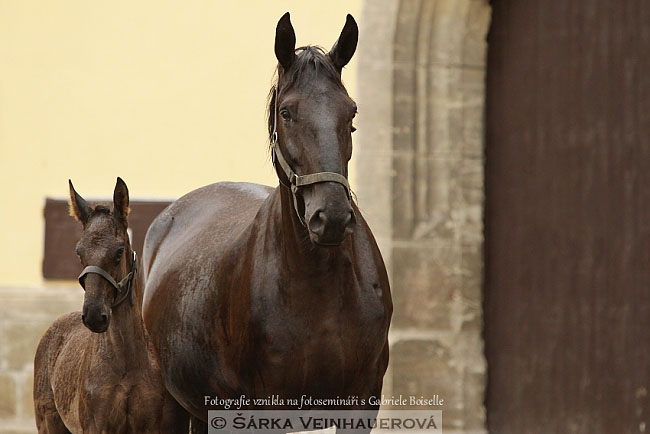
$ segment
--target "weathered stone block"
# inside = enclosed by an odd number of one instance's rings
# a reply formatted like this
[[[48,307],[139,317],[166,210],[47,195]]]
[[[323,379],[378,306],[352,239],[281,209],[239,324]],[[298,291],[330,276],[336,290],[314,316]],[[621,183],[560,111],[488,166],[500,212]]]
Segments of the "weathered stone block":
[[[483,204],[484,192],[484,179],[483,164],[482,160],[465,158],[463,159],[459,169],[460,193],[465,206],[480,206]]]
[[[394,46],[394,62],[397,63],[414,61],[417,37],[417,27],[412,24],[417,21],[419,15],[421,0],[403,0],[398,3],[400,3],[397,19]]]
[[[34,415],[33,392],[33,374],[31,373],[25,377],[22,383],[21,390],[22,388],[22,414],[21,416],[24,421],[33,421],[35,416]]]
[[[2,424],[2,434],[36,434],[36,428],[28,426],[20,426],[8,425]]]
[[[465,372],[463,383],[463,393],[464,409],[463,414],[464,428],[472,430],[479,430],[485,426],[486,415],[484,406],[485,378],[485,373],[475,373]]]
[[[416,122],[415,124],[416,98],[415,89],[413,85],[415,78],[415,68],[403,66],[399,67],[396,66],[393,73],[393,89],[394,93],[393,106],[393,149],[396,151],[413,151],[415,146]]]
[[[461,250],[461,269],[462,274],[461,297],[459,301],[461,304],[461,331],[472,331],[481,332],[483,325],[482,298],[482,285],[483,261],[482,244],[478,243],[463,243]]]
[[[356,162],[356,166],[359,173],[365,173],[364,177],[374,173],[376,179],[372,182],[358,182],[358,188],[352,185],[353,192],[357,193],[357,203],[363,215],[376,238],[384,237],[389,238],[392,236],[392,214],[391,210],[392,198],[392,178],[386,175],[391,174],[393,161],[391,156],[387,155],[376,155],[369,154],[361,156]]]
[[[450,349],[441,342],[433,340],[406,340],[396,342],[391,349],[393,368],[393,395],[398,395],[431,398],[434,394],[445,400],[441,407],[416,406],[412,408],[431,408],[443,410],[443,428],[458,427],[462,426],[461,374],[455,366]]]
[[[428,80],[426,92],[417,95],[418,98],[423,98],[428,102],[424,108],[426,112],[426,124],[422,125],[418,124],[419,131],[426,127],[431,150],[434,155],[443,157],[448,156],[478,158],[482,157],[483,127],[483,102],[485,74],[483,70],[467,69],[437,65],[430,65],[428,72]]]
[[[482,104],[477,104],[469,101],[462,107],[462,141],[460,144],[462,155],[465,158],[473,159],[483,161],[483,136],[484,132],[483,119],[483,114],[484,108]]]
[[[429,44],[429,48],[431,53],[430,57],[435,63],[460,65],[462,61],[463,32],[458,30],[464,29],[465,21],[469,5],[469,0],[436,0],[436,6],[434,20],[432,24],[432,30]]]
[[[16,408],[16,383],[14,378],[12,375],[4,373],[0,373],[0,419],[11,419],[15,418],[17,409]]]
[[[0,329],[0,341],[3,345],[0,349],[0,367],[3,369],[21,370],[32,365],[37,346],[42,335],[50,324],[49,322],[28,322],[6,321]]]
[[[450,322],[451,306],[454,295],[460,288],[461,280],[457,268],[460,261],[459,250],[453,246],[441,246],[437,247],[393,247],[393,294],[394,306],[393,327],[419,327],[440,330],[447,330],[451,327]]]
[[[410,239],[414,226],[414,201],[413,170],[414,158],[412,154],[402,154],[393,157],[393,166],[392,191],[393,190],[391,212],[392,210],[393,230],[392,236],[397,239]]]
[[[81,310],[83,299],[83,292],[78,285],[75,287],[63,287],[47,288],[47,290],[28,288],[0,288],[0,318],[7,319],[14,319],[28,321],[51,321],[64,313]]]
[[[475,279],[476,283],[479,283],[483,270],[483,252],[482,245],[477,243],[463,243],[461,249],[461,258],[460,267],[463,277],[467,277],[468,280]],[[466,298],[474,300],[480,299],[481,294],[477,284],[475,288],[467,288],[472,291],[461,294]]]
[[[483,66],[486,64],[487,46],[487,40],[486,35],[490,26],[491,10],[488,1],[482,0],[478,1],[471,1],[464,25],[464,29],[462,53],[462,61],[464,65],[475,66]]]

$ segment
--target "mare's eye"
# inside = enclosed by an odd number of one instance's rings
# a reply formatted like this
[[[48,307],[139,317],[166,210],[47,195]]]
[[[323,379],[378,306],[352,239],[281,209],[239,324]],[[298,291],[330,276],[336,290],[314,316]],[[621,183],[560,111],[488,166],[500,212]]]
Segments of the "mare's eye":
[[[119,264],[121,260],[122,256],[124,252],[124,248],[120,248],[116,251],[114,260],[116,264]]]
[[[280,112],[280,114],[283,120],[287,121],[291,120],[291,117],[289,111],[286,109],[281,109]]]

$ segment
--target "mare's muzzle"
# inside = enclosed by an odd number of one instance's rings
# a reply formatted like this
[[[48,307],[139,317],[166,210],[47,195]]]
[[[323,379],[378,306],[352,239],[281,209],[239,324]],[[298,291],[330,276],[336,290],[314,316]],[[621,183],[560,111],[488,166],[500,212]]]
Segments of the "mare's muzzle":
[[[328,214],[328,210],[322,209],[316,210],[309,219],[309,224],[305,221],[304,208],[298,203],[299,188],[320,183],[332,182],[343,186],[348,199],[347,210],[342,219],[335,218],[331,221],[342,221],[345,229],[351,228],[355,220],[354,211],[350,205],[351,197],[349,183],[346,177],[338,173],[332,172],[319,172],[302,176],[298,175],[293,171],[281,152],[277,142],[277,134],[272,140],[272,156],[274,165],[278,165],[289,181],[289,185],[284,184],[291,190],[294,208],[300,222],[313,233],[320,237],[325,233],[325,229],[328,225],[328,221],[334,216]],[[340,244],[342,240],[331,244]],[[314,220],[313,225],[311,220]]]

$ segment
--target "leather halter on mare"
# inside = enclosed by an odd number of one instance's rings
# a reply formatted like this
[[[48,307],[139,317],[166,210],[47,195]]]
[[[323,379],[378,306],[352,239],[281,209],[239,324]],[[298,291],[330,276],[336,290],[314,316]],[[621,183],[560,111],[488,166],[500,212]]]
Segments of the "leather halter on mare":
[[[117,299],[125,286],[126,289],[119,299],[113,302],[111,308],[114,308],[120,305],[126,298],[130,296],[135,276],[137,272],[137,256],[134,250],[132,253],[132,261],[131,270],[118,284],[112,276],[99,266],[86,266],[79,276],[78,279],[80,284],[85,292],[85,276],[90,273],[98,274],[108,281],[116,290],[115,298]],[[129,299],[131,306],[133,305],[133,301],[131,297]]]
[[[336,182],[344,187],[349,201],[351,198],[349,183],[346,177],[338,173],[332,172],[320,172],[304,175],[297,175],[292,169],[283,155],[278,144],[277,122],[278,86],[276,85],[274,89],[275,96],[274,101],[274,121],[273,132],[271,136],[272,160],[275,167],[279,164],[280,168],[289,181],[290,185],[285,184],[280,178],[280,182],[290,190],[292,194],[294,209],[302,225],[306,226],[304,219],[298,207],[297,194],[300,187],[323,182]]]

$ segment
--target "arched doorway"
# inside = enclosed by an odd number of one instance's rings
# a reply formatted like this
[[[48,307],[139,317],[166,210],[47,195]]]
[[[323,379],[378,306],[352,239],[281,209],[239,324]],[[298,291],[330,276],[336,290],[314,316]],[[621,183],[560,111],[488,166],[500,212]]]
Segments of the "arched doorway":
[[[483,266],[483,121],[486,39],[491,10],[486,0],[373,0],[364,2],[359,47],[359,114],[355,139],[356,188],[360,206],[379,242],[390,272],[395,309],[391,333],[391,364],[385,380],[384,394],[424,397],[436,394],[445,400],[441,407],[445,431],[479,432],[485,427],[484,394],[486,368],[483,354],[481,289]]]

